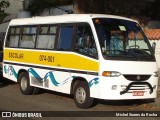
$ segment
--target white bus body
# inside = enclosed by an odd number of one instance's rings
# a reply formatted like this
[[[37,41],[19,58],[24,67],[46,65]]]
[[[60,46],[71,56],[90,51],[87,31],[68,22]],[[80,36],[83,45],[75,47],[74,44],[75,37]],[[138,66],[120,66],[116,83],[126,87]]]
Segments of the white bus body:
[[[155,59],[154,54],[147,38],[137,22],[127,18],[117,16],[94,14],[89,15],[89,14],[76,15],[72,14],[73,15],[68,15],[45,17],[38,17],[12,20],[9,25],[6,35],[4,43],[3,76],[20,84],[20,89],[23,94],[34,94],[38,92],[39,88],[41,88],[68,94],[73,94],[75,102],[78,107],[85,108],[91,107],[93,103],[94,98],[110,100],[139,99],[147,99],[156,98],[157,95],[158,81],[157,65]],[[141,40],[136,39],[141,37]]]

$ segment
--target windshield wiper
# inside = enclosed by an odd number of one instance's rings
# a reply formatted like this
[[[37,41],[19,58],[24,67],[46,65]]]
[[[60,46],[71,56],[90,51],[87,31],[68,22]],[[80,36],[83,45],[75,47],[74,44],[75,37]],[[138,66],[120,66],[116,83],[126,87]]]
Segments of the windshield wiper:
[[[122,55],[126,53],[126,51],[118,50],[105,50],[107,51],[103,52],[103,54],[110,55]]]
[[[118,50],[105,50],[107,51],[103,52],[103,54],[108,56],[111,57],[123,57],[127,58],[136,57],[136,56],[132,54],[128,54],[128,51]]]
[[[146,49],[128,49],[128,53],[132,55],[134,55],[134,56],[139,58],[140,57],[146,57],[144,58],[148,57],[146,58],[152,58],[153,56],[147,52],[145,52],[149,50]]]

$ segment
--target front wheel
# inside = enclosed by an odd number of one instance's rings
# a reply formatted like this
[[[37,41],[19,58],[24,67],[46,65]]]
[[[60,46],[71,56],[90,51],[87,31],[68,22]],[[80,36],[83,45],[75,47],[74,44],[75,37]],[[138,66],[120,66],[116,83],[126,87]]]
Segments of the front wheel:
[[[30,86],[29,76],[27,72],[22,72],[19,76],[19,81],[20,83],[19,84],[21,93],[25,95],[31,95],[33,93],[34,87]]]
[[[75,84],[74,91],[74,97],[75,105],[76,103],[77,107],[82,108],[89,108],[93,105],[94,101],[94,99],[90,97],[90,93],[88,85],[86,82],[79,82]]]

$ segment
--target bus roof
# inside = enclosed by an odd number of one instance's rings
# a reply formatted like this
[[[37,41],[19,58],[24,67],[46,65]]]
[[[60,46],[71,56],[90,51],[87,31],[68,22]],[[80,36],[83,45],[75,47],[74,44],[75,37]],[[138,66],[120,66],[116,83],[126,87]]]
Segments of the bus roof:
[[[38,17],[26,18],[15,19],[11,20],[10,24],[9,24],[10,26],[21,25],[29,25],[33,24],[31,25],[42,24],[51,24],[66,23],[84,22],[90,22],[91,20],[91,18],[112,18],[121,19],[125,20],[134,21],[134,20],[124,17],[112,15],[98,14],[65,14],[65,15],[49,16]]]

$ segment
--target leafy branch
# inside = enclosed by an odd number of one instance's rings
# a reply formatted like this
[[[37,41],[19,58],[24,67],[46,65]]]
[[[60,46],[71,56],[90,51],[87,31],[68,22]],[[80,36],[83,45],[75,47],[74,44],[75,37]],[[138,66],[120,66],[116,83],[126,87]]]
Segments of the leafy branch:
[[[10,3],[8,1],[2,0],[0,2],[0,23],[2,23],[4,19],[7,15],[7,13],[5,13],[6,7],[7,9],[10,5]]]

